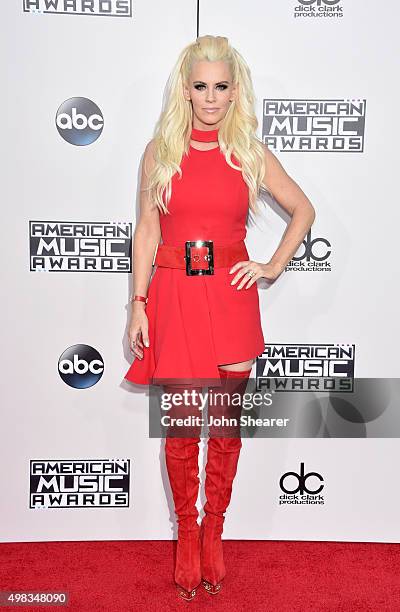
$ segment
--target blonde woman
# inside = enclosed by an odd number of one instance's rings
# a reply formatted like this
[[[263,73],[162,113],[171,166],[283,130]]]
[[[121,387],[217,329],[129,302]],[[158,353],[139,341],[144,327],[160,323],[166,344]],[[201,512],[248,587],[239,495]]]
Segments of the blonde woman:
[[[135,358],[124,378],[132,383],[162,385],[164,390],[185,389],[200,390],[205,380],[211,380],[224,391],[243,393],[255,359],[264,349],[256,280],[261,278],[276,279],[294,255],[313,222],[315,214],[312,204],[294,180],[290,178],[276,158],[255,134],[258,124],[254,109],[254,93],[249,69],[243,58],[225,37],[203,36],[183,49],[168,81],[166,102],[153,138],[146,146],[141,177],[140,217],[136,225],[133,246],[133,276],[132,311],[128,334],[130,347]],[[165,440],[165,457],[178,525],[178,537],[174,577],[180,597],[192,600],[200,583],[211,594],[219,594],[226,573],[221,536],[241,448],[240,432],[237,428],[218,432],[210,428],[207,449],[204,516],[199,527],[196,503],[199,489],[198,458],[200,431],[195,427],[182,436],[170,429]],[[244,243],[248,213],[258,214],[258,197],[263,189],[269,192],[292,217],[285,236],[268,263],[250,260]],[[212,409],[219,415],[229,413],[229,408],[219,405]],[[185,404],[185,409],[195,413],[198,405],[191,394],[192,405]],[[151,280],[153,265],[157,268]]]

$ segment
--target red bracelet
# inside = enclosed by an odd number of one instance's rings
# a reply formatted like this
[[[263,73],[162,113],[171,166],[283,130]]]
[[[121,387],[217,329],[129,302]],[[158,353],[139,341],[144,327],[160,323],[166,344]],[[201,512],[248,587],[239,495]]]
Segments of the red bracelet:
[[[146,305],[148,301],[148,297],[137,295],[132,295],[130,299],[130,302],[139,301],[145,302]]]

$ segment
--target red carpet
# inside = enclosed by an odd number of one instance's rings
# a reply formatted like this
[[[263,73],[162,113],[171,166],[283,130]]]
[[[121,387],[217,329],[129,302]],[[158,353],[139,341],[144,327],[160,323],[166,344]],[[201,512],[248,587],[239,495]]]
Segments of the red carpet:
[[[70,600],[68,609],[74,611],[105,611],[109,612],[191,610],[274,612],[344,611],[349,612],[394,612],[400,610],[400,545],[394,544],[277,541],[243,541],[225,540],[224,547],[227,574],[221,594],[212,597],[201,586],[193,602],[185,602],[177,597],[173,584],[173,570],[175,543],[171,541],[149,541],[7,543],[1,545],[1,565],[0,590],[61,590],[69,592]],[[42,611],[49,606],[7,606],[0,609]],[[53,607],[54,611],[68,607]]]

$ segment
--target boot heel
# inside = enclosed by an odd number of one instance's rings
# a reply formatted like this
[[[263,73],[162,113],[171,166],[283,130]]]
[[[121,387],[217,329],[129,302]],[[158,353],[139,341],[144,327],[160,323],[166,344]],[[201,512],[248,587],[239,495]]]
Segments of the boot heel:
[[[202,578],[202,584],[207,592],[214,595],[219,593],[221,589],[223,583],[219,583],[215,585]]]
[[[205,529],[204,518],[200,526],[200,527],[201,557],[201,563],[203,575],[201,581],[202,585],[208,593],[213,595],[217,594],[221,591],[223,578],[225,574],[225,568],[223,558],[218,552],[212,561],[209,556],[210,543],[205,547],[204,541],[206,537],[204,531]],[[217,574],[220,578],[215,584],[204,578],[204,572],[206,575],[209,571],[213,575]],[[214,549],[213,544],[210,549]],[[207,560],[205,563],[205,557],[206,556]]]
[[[193,600],[195,596],[197,591],[197,587],[193,589],[190,591],[188,591],[179,585],[175,585],[177,586],[178,594],[180,597],[186,601],[191,601]]]
[[[185,533],[180,525],[178,531],[178,536],[176,562],[174,577],[175,584],[180,597],[186,601],[191,601],[195,596],[198,588],[201,582],[200,551],[199,528],[194,532]]]

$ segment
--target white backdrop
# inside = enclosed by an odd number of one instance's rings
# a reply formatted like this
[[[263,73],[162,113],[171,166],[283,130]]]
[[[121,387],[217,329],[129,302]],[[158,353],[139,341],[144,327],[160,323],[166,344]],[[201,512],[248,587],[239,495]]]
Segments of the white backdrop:
[[[169,539],[175,536],[173,507],[163,459],[163,441],[148,438],[148,398],[145,391],[122,380],[131,360],[126,337],[132,276],[126,269],[129,240],[116,234],[134,226],[138,206],[137,187],[141,157],[159,115],[166,79],[181,49],[196,37],[196,2],[110,2],[113,14],[103,14],[96,3],[95,14],[74,13],[44,12],[44,2],[9,2],[2,8],[2,135],[3,293],[1,535],[3,541],[127,539]],[[251,67],[256,92],[259,133],[312,201],[317,213],[310,240],[318,239],[301,269],[288,270],[271,287],[259,283],[262,320],[267,351],[277,345],[352,345],[355,377],[398,377],[398,325],[397,238],[399,223],[396,174],[398,126],[387,104],[397,98],[398,2],[390,0],[382,7],[372,0],[332,1],[200,1],[199,34],[227,35]],[[245,439],[225,528],[225,538],[284,539],[399,542],[398,492],[394,487],[400,447],[387,422],[377,435],[373,423],[366,423],[363,432],[321,437]],[[77,463],[118,458],[129,467],[121,496],[96,495],[83,505],[83,479],[76,497],[57,494],[57,487],[75,485],[58,474],[48,483],[53,495],[30,496],[44,483],[37,478],[37,468],[64,460],[64,471],[78,472]],[[252,260],[267,261],[277,247],[288,217],[273,202],[248,230],[247,244]],[[323,503],[279,505],[280,479],[286,471],[299,471],[301,462],[324,477]],[[73,355],[75,345],[101,365],[84,388],[60,370],[60,359]],[[66,122],[74,107],[95,118],[86,131]],[[83,236],[92,238],[100,234],[89,262]],[[254,374],[265,373],[265,354],[254,368]],[[45,237],[47,253],[37,231],[54,227]],[[315,267],[316,257],[326,257],[324,271]],[[284,134],[278,131],[276,120],[285,117]],[[308,138],[294,137],[297,126]],[[100,478],[95,486],[107,488]]]

